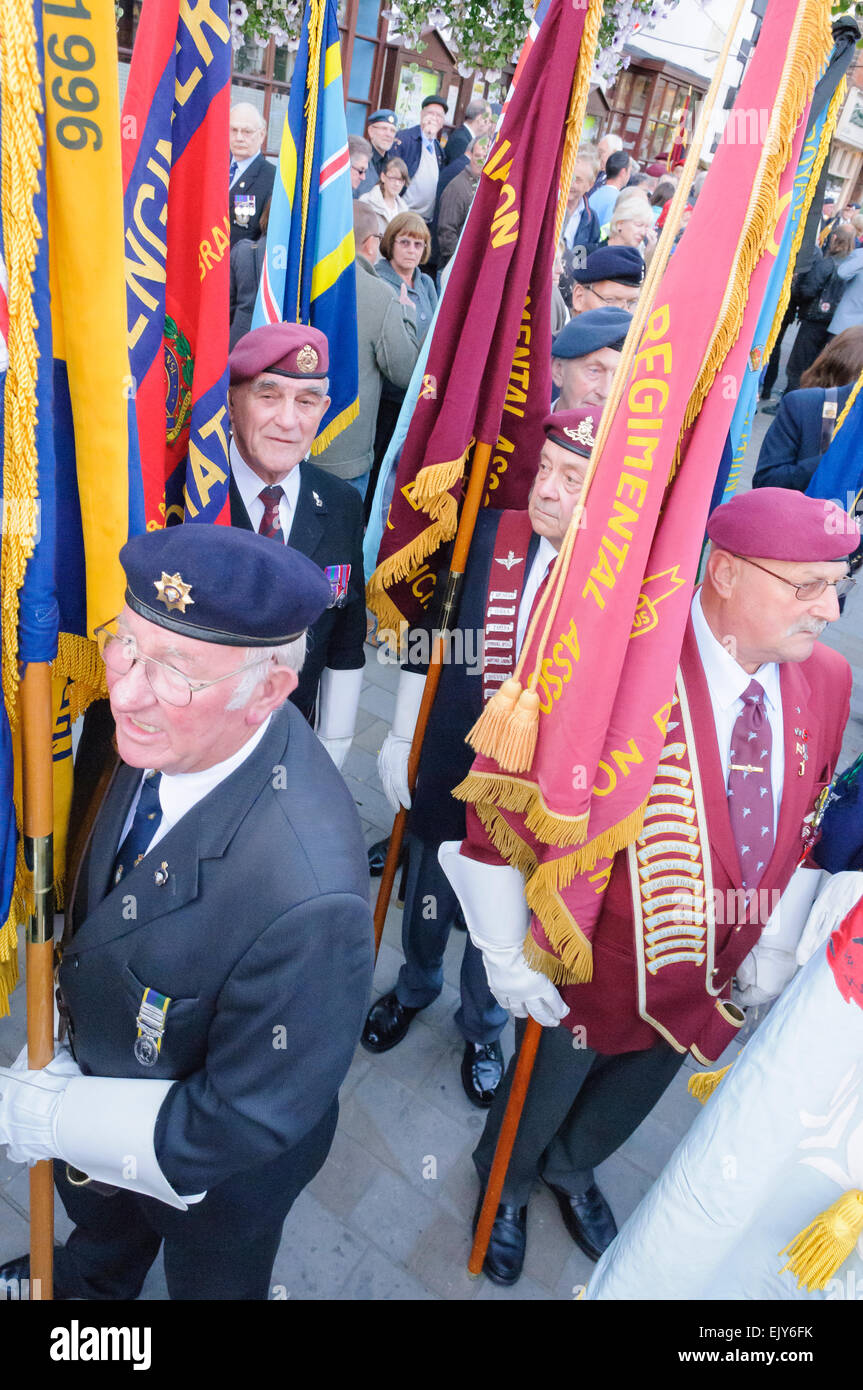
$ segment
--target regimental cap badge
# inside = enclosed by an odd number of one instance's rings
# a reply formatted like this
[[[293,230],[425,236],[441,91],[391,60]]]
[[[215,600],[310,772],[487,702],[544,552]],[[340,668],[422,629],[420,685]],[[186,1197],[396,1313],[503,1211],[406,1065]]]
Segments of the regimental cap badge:
[[[298,369],[303,373],[311,373],[315,371],[318,365],[319,360],[318,353],[310,344],[306,344],[297,351],[296,360]]]
[[[593,417],[587,417],[574,428],[564,426],[563,433],[575,442],[590,448],[594,446],[596,441],[593,432]]]
[[[163,571],[160,580],[154,581],[154,586],[157,590],[158,600],[164,602],[168,611],[177,611],[184,613],[187,606],[193,605],[195,601],[190,596],[191,585],[184,582],[180,574],[169,575]]]

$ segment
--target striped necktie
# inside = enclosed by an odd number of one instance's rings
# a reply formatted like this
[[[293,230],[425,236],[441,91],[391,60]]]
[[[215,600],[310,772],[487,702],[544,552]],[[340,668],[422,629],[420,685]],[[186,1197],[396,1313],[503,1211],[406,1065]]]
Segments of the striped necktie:
[[[732,733],[728,780],[728,806],[732,829],[737,846],[744,888],[756,890],[772,854],[774,843],[774,811],[771,772],[772,734],[764,703],[764,690],[760,683],[753,679],[742,696],[743,710],[737,719]]]
[[[231,158],[229,169],[229,188],[236,179],[238,171],[238,163],[235,158]]]

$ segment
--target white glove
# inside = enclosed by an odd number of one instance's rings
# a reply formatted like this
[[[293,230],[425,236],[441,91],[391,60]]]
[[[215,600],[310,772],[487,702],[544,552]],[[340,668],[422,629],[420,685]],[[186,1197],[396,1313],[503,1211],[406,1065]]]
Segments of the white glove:
[[[781,896],[779,903],[766,922],[758,942],[738,968],[732,997],[735,1003],[744,1008],[765,1004],[778,997],[797,971],[796,949],[821,882],[823,870],[801,867],[797,868]]]
[[[13,1068],[0,1068],[0,1144],[9,1144],[7,1155],[12,1162],[32,1163],[45,1159],[60,1159],[98,1181],[149,1196],[185,1212],[189,1203],[201,1200],[205,1193],[181,1198],[160,1169],[153,1142],[157,1114],[174,1081],[93,1077],[83,1075],[66,1047],[62,1047],[44,1070],[17,1070],[21,1055]]]
[[[519,871],[509,866],[483,864],[459,854],[460,841],[448,841],[441,844],[438,853],[439,862],[460,901],[471,938],[482,954],[490,989],[499,1003],[516,1017],[532,1016],[542,1026],[555,1027],[568,1012],[568,1007],[548,977],[528,966],[523,953],[523,943],[530,923],[530,912],[524,897],[524,881]]]
[[[352,736],[336,739],[326,738],[319,734],[318,736],[321,743],[339,771],[340,771],[352,744]]]
[[[349,750],[354,734],[363,677],[363,668],[337,670],[327,667],[321,673],[318,697],[318,713],[316,731],[321,742],[339,771]]]
[[[45,1069],[27,1070],[25,1048],[11,1068],[0,1068],[0,1142],[8,1145],[7,1156],[11,1162],[30,1163],[58,1156],[56,1125],[60,1107],[70,1080],[82,1074],[68,1049],[62,1047]]]
[[[827,940],[831,933],[837,928],[863,895],[863,871],[843,871],[828,877],[811,910],[797,948],[796,958],[799,965],[804,965]]]
[[[385,796],[394,812],[398,812],[401,807],[409,809],[411,805],[411,798],[408,786],[408,760],[425,684],[425,677],[419,673],[402,670],[399,679],[394,717],[391,729],[385,739],[378,756],[378,773]]]

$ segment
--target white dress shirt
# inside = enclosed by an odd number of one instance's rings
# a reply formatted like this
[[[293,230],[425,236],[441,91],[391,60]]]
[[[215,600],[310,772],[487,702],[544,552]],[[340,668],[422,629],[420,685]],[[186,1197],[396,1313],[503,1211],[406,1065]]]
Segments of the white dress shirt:
[[[516,634],[516,659],[520,653],[524,639],[533,602],[537,592],[549,568],[554,562],[558,553],[550,541],[545,537],[541,537],[535,556],[525,582],[518,614]]]
[[[163,774],[159,786],[159,796],[162,818],[148,846],[147,853],[159,843],[188,811],[241,765],[251,754],[261,741],[271,721],[271,714],[245,744],[228,758],[202,771],[170,775]],[[131,827],[140,797],[141,790],[139,786],[118,841],[118,848],[123,842]],[[266,655],[266,650],[261,648],[261,656]]]
[[[701,607],[701,591],[699,587],[693,597],[691,613],[696,640],[710,695],[721,763],[727,788],[732,733],[737,719],[743,709],[743,694],[753,679],[757,680],[765,691],[765,708],[772,735],[771,768],[775,836],[784,782],[784,733],[779,668],[776,663],[763,664],[754,674],[747,673],[721,644],[710,629]]]
[[[581,217],[585,205],[582,197],[576,206],[568,216],[565,222],[562,235],[565,243],[570,250],[573,248],[580,223]]]
[[[230,445],[230,466],[244,505],[249,516],[254,530],[258,531],[264,515],[265,507],[259,496],[260,491],[267,485],[249,466],[241,456],[232,438]],[[278,484],[284,489],[279,504],[279,517],[283,540],[287,543],[295,514],[300,490],[300,464],[294,467]]]

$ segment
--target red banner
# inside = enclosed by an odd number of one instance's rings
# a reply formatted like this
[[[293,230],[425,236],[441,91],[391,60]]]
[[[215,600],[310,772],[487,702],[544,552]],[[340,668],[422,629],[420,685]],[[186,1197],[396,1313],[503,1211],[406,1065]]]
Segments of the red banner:
[[[601,3],[582,8],[567,0],[553,0],[538,32],[531,28],[530,47],[480,179],[436,323],[422,388],[398,464],[394,495],[375,570],[368,584],[367,602],[384,625],[398,627],[400,620],[417,621],[432,598],[441,545],[455,535],[466,464],[474,440],[493,445],[485,504],[498,508],[525,508],[542,443],[541,423],[550,406],[550,304],[556,221],[567,116],[586,100]]]
[[[460,793],[472,802],[499,852],[525,872],[537,953],[531,962],[562,983],[591,979],[590,937],[598,917],[613,855],[639,834],[669,720],[676,672],[716,473],[789,200],[814,83],[830,46],[829,10],[822,0],[772,0],[737,106],[770,112],[767,140],[721,143],[685,234],[661,281],[579,521],[575,516],[540,613],[526,641],[518,674],[532,677],[539,700],[538,737],[531,770],[511,773],[492,757],[478,757]]]

